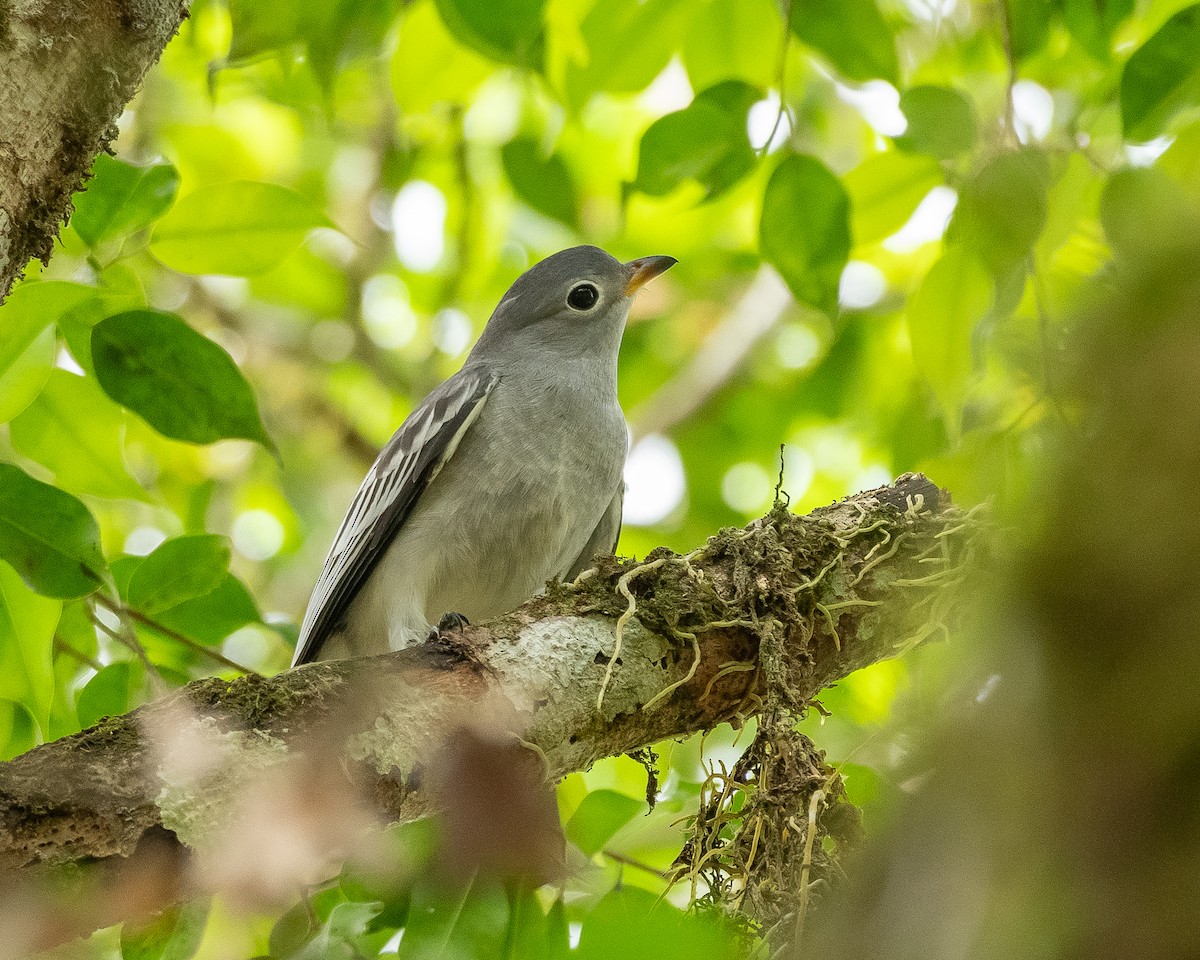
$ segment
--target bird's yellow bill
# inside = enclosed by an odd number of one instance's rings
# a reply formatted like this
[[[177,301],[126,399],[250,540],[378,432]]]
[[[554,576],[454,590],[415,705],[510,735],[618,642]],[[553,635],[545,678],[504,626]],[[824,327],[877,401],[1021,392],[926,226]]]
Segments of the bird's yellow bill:
[[[630,274],[625,290],[625,295],[630,296],[651,280],[664,272],[678,262],[674,257],[662,255],[639,258],[631,261],[625,265]]]

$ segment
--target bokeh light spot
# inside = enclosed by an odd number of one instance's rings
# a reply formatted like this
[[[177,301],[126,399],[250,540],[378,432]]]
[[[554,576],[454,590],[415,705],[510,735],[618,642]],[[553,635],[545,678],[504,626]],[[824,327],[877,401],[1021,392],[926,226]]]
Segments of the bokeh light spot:
[[[669,516],[681,503],[686,491],[686,482],[682,459],[673,442],[660,434],[651,434],[640,439],[634,446],[626,462],[624,476],[627,487],[624,504],[624,523],[633,526],[649,526],[660,522]]]
[[[283,524],[274,514],[262,509],[252,509],[243,512],[236,517],[232,529],[233,543],[238,552],[249,559],[259,561],[268,559],[276,555],[284,544],[285,532]]]
[[[365,329],[372,342],[381,347],[390,349],[404,346],[411,340],[417,329],[416,317],[410,305],[408,289],[400,278],[390,274],[378,274],[368,279],[362,289],[362,312]]]
[[[759,512],[770,503],[775,481],[761,465],[747,461],[732,465],[722,479],[721,488],[722,497],[728,506],[742,513],[750,514]]]
[[[851,260],[846,265],[841,275],[839,285],[839,302],[842,307],[849,309],[864,309],[874,306],[882,299],[887,289],[887,281],[882,272],[872,264],[863,261]]]
[[[414,180],[405,185],[397,194],[392,206],[393,241],[397,256],[402,265],[415,272],[429,272],[436,268],[442,259],[445,248],[444,230],[447,213],[447,201],[441,190],[428,181]]]
[[[140,526],[130,531],[126,538],[123,547],[125,553],[137,556],[146,556],[167,539],[165,532],[154,526]]]

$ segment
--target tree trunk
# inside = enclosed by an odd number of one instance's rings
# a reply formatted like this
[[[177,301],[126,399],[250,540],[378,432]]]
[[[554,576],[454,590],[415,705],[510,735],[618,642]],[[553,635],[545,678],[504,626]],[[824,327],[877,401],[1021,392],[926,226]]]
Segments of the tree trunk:
[[[79,189],[96,156],[118,135],[115,122],[188,13],[189,0],[0,0],[0,304],[33,257],[48,262],[59,227],[71,213],[71,195]]]

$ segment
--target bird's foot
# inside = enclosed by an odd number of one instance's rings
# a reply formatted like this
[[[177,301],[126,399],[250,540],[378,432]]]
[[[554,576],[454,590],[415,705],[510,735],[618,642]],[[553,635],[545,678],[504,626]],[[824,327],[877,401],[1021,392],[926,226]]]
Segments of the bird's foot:
[[[443,614],[436,626],[430,629],[427,640],[432,641],[437,640],[444,634],[454,632],[460,632],[464,627],[469,626],[470,622],[467,617],[456,612],[448,612]]]

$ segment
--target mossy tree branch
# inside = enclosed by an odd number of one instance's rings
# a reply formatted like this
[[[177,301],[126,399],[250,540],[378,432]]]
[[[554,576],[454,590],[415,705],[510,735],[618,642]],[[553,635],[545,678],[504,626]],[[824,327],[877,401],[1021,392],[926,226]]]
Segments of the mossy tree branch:
[[[334,744],[350,778],[384,819],[410,819],[430,808],[420,777],[433,746],[482,710],[542,755],[552,778],[584,768],[601,758],[754,715],[767,689],[783,689],[797,706],[861,666],[885,659],[937,632],[947,615],[948,585],[962,575],[963,553],[972,525],[924,476],[908,475],[892,486],[869,491],[799,518],[780,506],[742,530],[725,530],[687,557],[658,549],[644,563],[610,558],[576,584],[556,587],[507,616],[402,652],[357,660],[319,663],[268,679],[200,680],[171,696],[0,765],[0,864],[9,867],[129,854],[149,829],[164,826],[189,846],[200,846],[230,812],[237,783],[320,745]],[[161,731],[194,726],[192,743],[208,744],[220,761],[196,776],[171,779],[164,772]]]
[[[304,793],[337,793],[323,817],[346,822],[354,810],[379,822],[412,820],[438,806],[447,744],[465,728],[538,762],[552,779],[650,743],[753,717],[768,699],[800,709],[823,688],[862,666],[895,656],[945,628],[978,526],[923,476],[907,475],[891,486],[868,491],[799,518],[781,505],[743,529],[726,529],[686,557],[659,549],[642,562],[609,558],[574,584],[556,586],[509,615],[404,651],[370,658],[313,664],[269,679],[203,680],[133,712],[0,764],[0,866],[11,868],[99,860],[118,865],[149,840],[202,854],[218,846],[247,814],[246,796],[256,795],[259,816],[266,783],[281,784],[280,771],[300,769]]]

